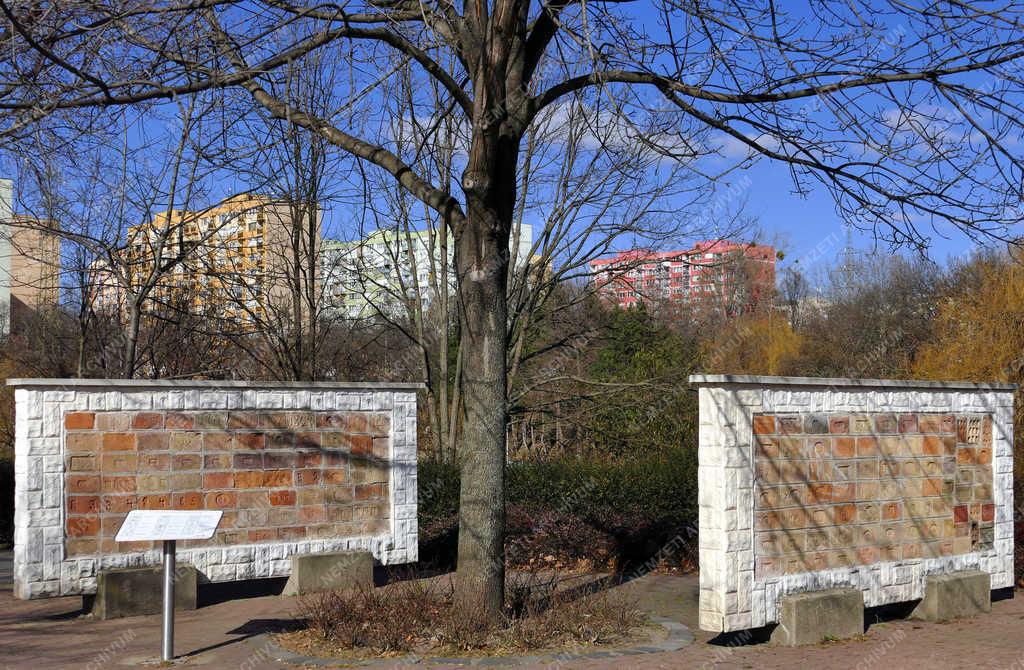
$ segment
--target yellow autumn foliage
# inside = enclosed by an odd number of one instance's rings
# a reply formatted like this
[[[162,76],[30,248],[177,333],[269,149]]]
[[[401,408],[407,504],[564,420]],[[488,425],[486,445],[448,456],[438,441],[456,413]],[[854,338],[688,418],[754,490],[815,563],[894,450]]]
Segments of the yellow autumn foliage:
[[[914,365],[917,376],[934,379],[988,381],[1021,381],[1024,364],[1024,266],[1020,261],[1005,258],[983,260],[979,269],[980,280],[970,289],[958,291],[941,302],[934,322],[932,339],[919,352]]]
[[[794,332],[785,316],[769,314],[734,320],[704,347],[704,369],[710,373],[777,375],[791,374],[801,352],[802,337]]]

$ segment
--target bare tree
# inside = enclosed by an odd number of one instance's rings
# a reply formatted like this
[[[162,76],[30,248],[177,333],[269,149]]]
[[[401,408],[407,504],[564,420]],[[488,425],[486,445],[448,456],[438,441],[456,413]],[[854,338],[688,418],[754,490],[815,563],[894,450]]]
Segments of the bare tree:
[[[329,336],[344,316],[331,299],[324,280],[325,260],[323,237],[339,231],[323,229],[324,210],[338,204],[337,190],[351,164],[340,160],[344,155],[320,135],[310,133],[283,119],[266,119],[247,94],[229,99],[227,104],[237,112],[226,119],[220,115],[205,120],[220,133],[232,138],[232,150],[210,159],[226,170],[232,170],[248,183],[248,190],[267,199],[266,267],[203,268],[210,276],[233,274],[224,279],[244,287],[248,278],[240,275],[256,272],[266,292],[258,297],[243,289],[229,296],[232,312],[210,329],[229,335],[236,346],[247,353],[262,375],[279,379],[318,380],[330,373],[329,357],[323,349],[337,340]],[[321,118],[331,118],[333,80],[339,75],[337,60],[322,52],[315,52],[287,64],[278,94],[315,112]]]
[[[781,300],[788,313],[790,325],[793,329],[800,329],[802,312],[805,307],[805,302],[811,293],[808,281],[800,270],[790,266],[783,271],[779,291]]]
[[[205,212],[194,204],[208,199],[203,180],[206,157],[210,154],[198,125],[209,111],[209,103],[196,96],[186,96],[160,116],[165,127],[156,133],[142,129],[123,114],[83,136],[85,140],[37,131],[22,141],[15,155],[23,204],[33,216],[21,224],[49,232],[48,221],[60,223],[52,232],[68,243],[61,268],[78,325],[78,373],[130,378],[140,375],[161,376],[160,366],[153,367],[155,350],[142,351],[144,334],[152,345],[163,327],[180,324],[181,290],[173,285],[172,276],[196,261],[196,250],[214,240],[226,221],[193,234]],[[101,339],[91,341],[100,354],[86,362],[89,331]]]
[[[462,355],[459,456],[462,469],[459,550],[459,598],[495,617],[502,610],[505,432],[507,415],[508,253],[521,177],[523,140],[545,110],[581,96],[600,96],[632,137],[705,178],[712,167],[700,157],[739,149],[742,161],[766,158],[789,168],[799,189],[817,180],[832,192],[840,210],[855,223],[897,243],[928,245],[928,225],[946,222],[970,235],[1007,238],[1021,194],[1022,159],[1011,139],[1021,134],[1021,10],[1013,5],[992,8],[967,2],[921,7],[895,1],[785,8],[753,0],[689,3],[662,0],[630,6],[615,2],[497,0],[487,3],[358,2],[342,6],[271,0],[232,2],[95,3],[76,0],[54,4],[0,0],[8,25],[3,34],[0,107],[7,112],[0,132],[14,143],[34,123],[53,129],[75,110],[154,105],[161,100],[219,88],[242,88],[270,114],[329,140],[436,212],[452,232]],[[464,122],[468,142],[450,183],[439,183],[416,169],[414,156],[398,151],[373,113],[388,101],[374,92],[390,68],[390,54],[418,65],[417,78],[435,82],[445,97],[432,116],[455,114]],[[339,49],[353,66],[337,93],[367,113],[358,122],[334,125],[275,92],[285,64],[319,49]]]

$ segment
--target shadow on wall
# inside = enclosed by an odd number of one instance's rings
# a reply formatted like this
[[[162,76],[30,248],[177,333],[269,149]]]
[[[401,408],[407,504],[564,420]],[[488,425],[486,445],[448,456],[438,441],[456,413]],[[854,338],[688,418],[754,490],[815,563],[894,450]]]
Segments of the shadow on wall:
[[[13,459],[0,459],[0,548],[4,548],[13,544],[14,524],[14,464]]]

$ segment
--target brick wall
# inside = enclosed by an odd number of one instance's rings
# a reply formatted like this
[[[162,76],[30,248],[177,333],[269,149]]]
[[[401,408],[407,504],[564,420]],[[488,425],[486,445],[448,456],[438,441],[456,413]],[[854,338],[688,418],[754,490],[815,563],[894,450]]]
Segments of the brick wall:
[[[867,607],[922,598],[927,575],[972,569],[988,572],[994,589],[1013,585],[1012,385],[734,376],[696,376],[690,380],[700,387],[699,490],[700,626],[710,631],[732,631],[763,626],[777,621],[779,601],[786,594],[841,587],[861,589]]]
[[[416,560],[415,389],[411,387],[323,385],[271,385],[153,382],[11,380],[16,389],[16,516],[15,581],[19,598],[92,592],[98,569],[158,564],[160,548],[150,543],[117,543],[113,537],[131,509],[224,509],[223,520],[212,540],[182,542],[179,560],[197,565],[202,579],[216,581],[288,575],[291,554],[358,548],[370,549],[384,564]]]
[[[833,568],[849,568],[881,562],[967,554],[994,548],[994,510],[992,456],[992,415],[920,413],[894,414],[753,414],[755,478],[755,579]]]
[[[380,534],[387,530],[390,515],[387,462],[390,414],[382,412],[67,412],[65,418],[66,556],[76,556],[156,549],[152,543],[117,543],[113,540],[127,512],[133,509],[224,509],[220,527],[212,540],[183,542],[183,547],[239,544]]]

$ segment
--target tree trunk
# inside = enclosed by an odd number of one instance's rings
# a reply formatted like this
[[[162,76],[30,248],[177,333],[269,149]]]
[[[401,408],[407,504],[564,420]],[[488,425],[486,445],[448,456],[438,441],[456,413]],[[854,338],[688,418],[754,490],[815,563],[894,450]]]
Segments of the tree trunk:
[[[134,378],[136,367],[136,360],[138,356],[138,341],[141,323],[141,319],[140,314],[142,301],[131,300],[129,308],[129,317],[127,327],[127,334],[124,349],[124,356],[122,377],[128,379]]]
[[[506,371],[508,246],[515,195],[515,175],[518,141],[484,129],[474,135],[463,183],[467,205],[467,218],[455,233],[455,266],[458,280],[462,352],[463,432],[458,442],[461,476],[459,537],[456,596],[463,611],[484,621],[497,621],[504,614],[504,485],[506,450]]]

